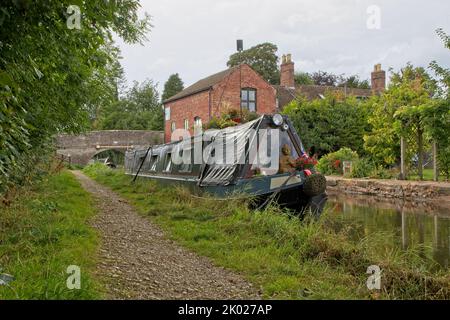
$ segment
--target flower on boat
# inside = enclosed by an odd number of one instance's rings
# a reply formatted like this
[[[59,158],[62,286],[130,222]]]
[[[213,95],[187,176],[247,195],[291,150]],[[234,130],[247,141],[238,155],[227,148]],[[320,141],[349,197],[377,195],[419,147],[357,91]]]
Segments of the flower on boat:
[[[310,157],[306,154],[304,154],[295,160],[295,167],[297,170],[301,170],[312,169],[317,164],[317,160],[314,158]]]

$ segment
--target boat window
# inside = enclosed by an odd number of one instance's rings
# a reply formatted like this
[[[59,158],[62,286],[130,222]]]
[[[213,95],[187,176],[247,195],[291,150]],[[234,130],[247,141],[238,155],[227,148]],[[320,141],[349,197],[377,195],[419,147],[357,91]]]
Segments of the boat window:
[[[197,131],[202,129],[202,120],[199,116],[195,116],[197,117],[194,117],[194,130]]]
[[[164,172],[170,172],[172,167],[171,153],[167,153],[166,156],[165,161]]]
[[[279,148],[280,156],[282,153],[282,147],[286,144],[288,145],[291,151],[291,156],[295,159],[296,159],[300,156],[299,155],[292,140],[287,131],[281,130],[280,131],[280,143]]]
[[[150,171],[155,173],[157,164],[158,160],[157,162],[158,158],[158,155],[152,155],[150,165]]]
[[[192,172],[192,162],[191,160],[188,164],[184,163],[180,164],[179,171],[180,172],[184,173],[188,173]],[[183,150],[183,154],[182,158],[184,158],[184,152],[189,151],[190,153],[190,150]]]
[[[151,158],[149,156],[145,157],[144,155],[145,159],[142,167],[142,172],[148,171],[149,167],[150,169],[150,164]]]
[[[271,149],[273,136],[272,137],[272,132],[271,130],[267,130],[265,135],[261,136],[259,135],[256,137],[258,142],[258,155],[264,155],[264,159],[258,158],[258,166],[261,174],[264,175],[268,175],[275,174],[278,170],[278,166],[275,170],[271,168],[273,162],[272,158],[274,154],[273,150]],[[262,143],[260,139],[267,139],[264,144]],[[267,164],[266,160],[266,156],[270,158],[270,160]],[[268,149],[266,150],[262,150],[259,148],[263,148],[263,146]]]

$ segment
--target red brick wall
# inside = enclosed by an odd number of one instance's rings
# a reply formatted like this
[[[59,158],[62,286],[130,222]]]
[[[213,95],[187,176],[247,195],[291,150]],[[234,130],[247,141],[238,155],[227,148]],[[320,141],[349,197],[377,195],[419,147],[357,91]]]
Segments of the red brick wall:
[[[217,116],[228,108],[240,109],[240,88],[253,88],[257,90],[256,95],[256,103],[257,113],[262,114],[268,114],[276,112],[276,90],[257,73],[247,65],[242,65],[241,69],[237,69],[232,73],[226,77],[219,83],[213,86],[212,90],[206,91],[170,102],[165,104],[165,108],[170,107],[170,120],[165,122],[165,143],[170,142],[171,132],[171,124],[174,120],[177,129],[184,128],[184,119],[188,119],[192,135],[193,132],[194,117],[199,116],[202,120],[203,124],[208,122],[210,117],[209,112],[209,103],[211,103],[211,116]]]
[[[204,91],[197,94],[193,95],[177,100],[165,104],[165,108],[170,107],[170,120],[165,122],[165,126],[164,130],[165,134],[165,141],[166,143],[170,142],[171,134],[171,123],[175,121],[176,129],[184,129],[184,120],[187,119],[189,120],[189,127],[191,130],[191,134],[194,133],[192,129],[194,125],[194,117],[199,116],[202,120],[203,124],[207,122],[209,118],[209,91]]]
[[[375,95],[376,94],[382,93],[385,89],[386,83],[386,75],[385,71],[381,70],[377,71],[375,71],[371,73],[371,85],[372,91]]]
[[[256,95],[256,103],[257,113],[262,114],[275,112],[276,108],[276,90],[268,83],[256,72],[247,65],[242,65],[241,71],[238,69],[213,87],[212,102],[212,116],[218,116],[228,108],[240,109],[240,88],[253,88],[257,90]]]
[[[295,75],[294,63],[292,62],[288,62],[281,64],[280,71],[280,85],[283,86],[292,88],[295,87],[295,82],[294,73]]]

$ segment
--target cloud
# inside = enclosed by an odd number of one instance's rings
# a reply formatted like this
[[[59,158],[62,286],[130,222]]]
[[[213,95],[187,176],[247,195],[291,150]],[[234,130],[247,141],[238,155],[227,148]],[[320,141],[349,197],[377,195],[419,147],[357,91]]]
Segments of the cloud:
[[[302,0],[216,0],[167,0],[158,2],[142,0],[142,9],[152,15],[154,27],[149,35],[149,41],[144,46],[119,43],[123,58],[122,63],[130,84],[133,80],[142,81],[147,78],[153,79],[161,89],[170,74],[178,72],[187,86],[203,77],[226,68],[227,58],[235,51],[236,39],[243,39],[245,48],[268,41],[277,45],[280,53],[291,53],[296,64],[296,70],[311,72],[321,70],[339,73],[357,74],[363,79],[369,78],[374,64],[381,63],[386,71],[390,66],[397,70],[409,61],[417,65],[426,66],[433,60],[450,67],[450,56],[436,35],[434,30],[441,26],[450,33],[450,20],[448,16],[450,5],[449,1],[365,0],[318,0],[314,1]],[[367,8],[372,5],[379,6],[381,15],[381,29],[371,30],[366,28]]]

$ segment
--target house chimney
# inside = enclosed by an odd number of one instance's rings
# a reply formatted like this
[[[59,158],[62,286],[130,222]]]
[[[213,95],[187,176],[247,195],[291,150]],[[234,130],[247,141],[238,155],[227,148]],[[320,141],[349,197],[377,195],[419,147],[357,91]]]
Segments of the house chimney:
[[[382,93],[385,89],[386,83],[386,75],[385,71],[381,69],[381,64],[377,64],[374,66],[374,70],[371,74],[371,83],[372,91],[374,94],[378,94]]]
[[[280,85],[291,88],[295,88],[294,73],[294,62],[292,62],[291,58],[291,54],[287,54],[282,56],[282,62],[280,68]]]

